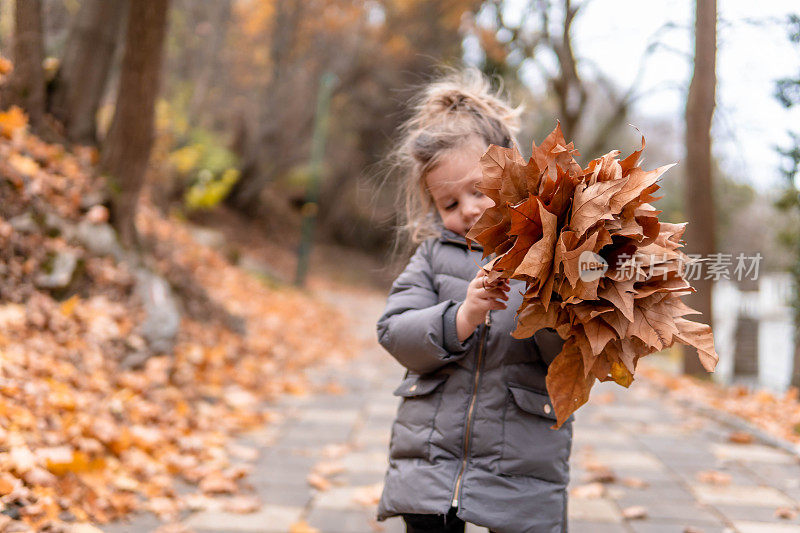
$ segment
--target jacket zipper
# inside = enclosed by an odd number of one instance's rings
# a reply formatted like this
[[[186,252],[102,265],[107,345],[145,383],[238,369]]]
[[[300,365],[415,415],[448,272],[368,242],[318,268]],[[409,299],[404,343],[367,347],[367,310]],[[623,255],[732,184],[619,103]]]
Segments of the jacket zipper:
[[[465,435],[463,443],[462,454],[462,463],[456,481],[451,506],[458,508],[458,498],[464,473],[467,465],[469,445],[471,433],[471,427],[475,404],[477,399],[478,387],[487,332],[491,324],[491,311],[488,311],[484,323],[484,328],[482,329],[473,386],[473,390],[468,409]]]

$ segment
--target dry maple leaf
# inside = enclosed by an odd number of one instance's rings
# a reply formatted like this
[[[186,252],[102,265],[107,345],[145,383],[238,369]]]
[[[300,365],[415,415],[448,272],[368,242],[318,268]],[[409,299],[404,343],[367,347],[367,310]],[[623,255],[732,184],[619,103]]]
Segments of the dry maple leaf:
[[[625,486],[630,488],[641,489],[645,488],[649,486],[648,482],[640,478],[634,477],[626,477],[622,478],[620,482]]]
[[[566,143],[559,124],[540,146],[532,145],[532,157],[526,162],[516,147],[506,149],[492,144],[481,158],[482,179],[477,188],[494,201],[467,233],[467,239],[482,244],[484,257],[495,255],[488,265],[489,279],[510,278],[527,282],[523,300],[517,311],[517,326],[512,336],[526,339],[542,328],[553,328],[566,342],[549,367],[546,382],[557,418],[554,429],[560,427],[587,399],[595,381],[613,381],[627,388],[633,381],[638,359],[679,342],[696,347],[703,368],[713,372],[718,360],[710,326],[683,318],[698,313],[681,302],[680,297],[695,291],[683,277],[689,258],[680,250],[685,224],[661,223],[657,217],[661,212],[649,203],[657,200],[658,180],[672,165],[645,172],[639,165],[645,145],[621,161],[615,150],[581,167],[573,158],[579,155],[571,143]]]
[[[237,486],[235,482],[229,478],[225,477],[217,472],[213,472],[200,481],[199,486],[200,490],[206,493],[212,494],[233,493],[237,492]]]
[[[592,482],[574,487],[570,491],[571,496],[582,499],[598,499],[604,497],[606,493],[606,489],[605,485],[599,482]]]
[[[622,509],[622,515],[625,519],[630,520],[644,519],[647,518],[648,514],[647,508],[643,506],[632,506]]]
[[[256,496],[235,496],[226,500],[223,505],[223,509],[228,512],[239,514],[249,514],[258,511],[261,507],[261,502]]]
[[[321,533],[318,529],[311,526],[304,520],[291,524],[289,529],[289,533]]]
[[[331,482],[326,478],[319,474],[312,472],[307,476],[306,480],[309,485],[315,489],[319,490],[324,492],[331,488]]]
[[[733,443],[740,444],[750,444],[754,442],[754,438],[752,434],[747,432],[739,431],[735,431],[730,433],[728,437],[728,441]]]
[[[798,513],[796,509],[785,507],[778,507],[774,513],[774,517],[789,520],[793,520],[797,517]]]
[[[696,477],[698,481],[709,484],[718,485],[729,485],[732,480],[732,476],[727,473],[714,470],[706,470],[704,471],[697,472]]]

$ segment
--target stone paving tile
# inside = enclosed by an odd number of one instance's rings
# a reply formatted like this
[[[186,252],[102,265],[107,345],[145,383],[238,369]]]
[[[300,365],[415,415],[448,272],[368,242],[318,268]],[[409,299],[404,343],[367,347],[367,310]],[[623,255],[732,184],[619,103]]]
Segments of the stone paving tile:
[[[347,472],[371,472],[384,473],[388,466],[388,462],[387,451],[381,452],[372,452],[368,453],[360,452],[351,453],[344,456],[340,461]]]
[[[731,533],[731,529],[725,526],[710,526],[708,525],[698,526],[688,523],[684,524],[673,522],[666,522],[655,520],[637,520],[628,522],[631,528],[634,533],[682,533],[686,526],[692,525],[695,529],[704,533]]]
[[[644,471],[652,471],[659,472],[665,469],[664,465],[660,462],[656,456],[651,453],[644,451],[621,451],[597,450],[591,455],[595,460],[606,465],[612,469],[619,468],[623,468],[634,469]]]
[[[261,501],[276,505],[287,506],[292,506],[304,508],[308,505],[313,496],[313,491],[308,485],[304,479],[302,479],[303,486],[290,486],[275,484],[271,481],[256,480],[253,486],[256,490]]]
[[[676,481],[676,476],[662,465],[662,467],[656,470],[652,470],[640,469],[636,467],[612,467],[608,465],[615,474],[618,479],[622,479],[628,477],[640,479],[652,485],[660,483],[670,483]]]
[[[774,483],[778,483],[779,485],[788,489],[800,487],[800,464],[773,464],[759,463],[757,464],[747,464],[741,467],[765,482]]]
[[[764,507],[740,504],[741,505],[730,505],[716,504],[712,506],[719,512],[731,520],[767,522],[772,522],[782,524],[792,524],[796,526],[800,526],[800,517],[791,520],[775,517],[775,507]]]
[[[298,507],[264,505],[258,512],[249,514],[236,514],[217,511],[207,511],[198,513],[190,517],[184,524],[189,528],[197,531],[216,530],[233,532],[286,533],[291,525],[300,519],[303,509]]]
[[[736,485],[760,485],[767,484],[766,480],[753,473],[751,469],[741,463],[732,461],[727,461],[720,464],[707,465],[709,466],[692,471],[677,471],[676,474],[685,482],[689,484],[695,483],[701,481],[698,477],[698,472],[702,471],[713,470],[729,475],[731,479],[731,484]],[[779,488],[778,485],[772,484]]]
[[[716,514],[696,502],[674,501],[666,500],[658,502],[642,503],[635,499],[624,497],[616,501],[622,510],[631,506],[636,506],[643,505],[647,510],[648,519],[660,521],[670,521],[674,523],[684,523],[687,525],[724,525]]]
[[[617,449],[618,445],[627,447],[636,445],[636,442],[627,435],[616,432],[608,431],[608,428],[604,429],[590,429],[575,425],[573,432],[573,445],[590,444],[595,447],[600,446],[608,446]]]
[[[375,427],[365,422],[365,428],[360,431],[355,435],[354,440],[360,445],[375,444],[384,445],[388,451],[390,435],[390,426],[382,427]]]
[[[127,520],[104,525],[101,528],[104,533],[128,533],[151,532],[158,528],[161,524],[158,518],[154,515],[150,513],[136,513]]]
[[[617,482],[606,485],[606,498],[596,499],[569,497],[569,533],[680,533],[689,524],[707,533],[800,533],[800,520],[788,522],[773,517],[777,505],[792,506],[794,497],[800,501],[800,462],[781,451],[762,445],[734,445],[727,441],[731,430],[670,401],[648,388],[623,390],[611,382],[597,385],[592,397],[604,400],[585,405],[575,416],[570,488],[586,482],[586,460],[609,466],[619,480],[630,476],[649,482],[646,488],[634,489]],[[391,393],[402,380],[404,369],[374,345],[374,317],[355,317],[364,321],[372,347],[357,359],[347,362],[335,362],[308,372],[309,379],[316,384],[335,382],[345,389],[342,394],[285,397],[271,406],[277,421],[265,429],[246,433],[241,441],[262,451],[244,485],[249,485],[266,505],[257,513],[235,516],[212,508],[189,517],[186,524],[199,533],[250,531],[287,533],[289,525],[303,518],[322,533],[374,532],[402,533],[405,529],[399,517],[376,524],[374,503],[385,474],[390,429],[400,400]],[[312,489],[305,478],[318,462],[338,462],[344,470],[329,476],[332,485],[326,492]],[[149,515],[129,524],[117,524],[103,529],[108,533],[143,533],[153,531],[158,523]],[[730,486],[704,485],[697,478],[697,471],[714,469],[732,475]],[[648,517],[642,520],[623,520],[621,510],[634,504],[647,507]],[[487,533],[487,529],[469,525],[466,533]]]
[[[620,523],[622,519],[618,508],[614,502],[608,499],[594,499],[570,498],[567,507],[569,520],[601,522],[606,523]]]
[[[734,521],[733,523],[739,533],[800,533],[800,526],[789,524],[776,524],[759,522],[745,521]]]
[[[629,530],[626,525],[622,524],[601,522],[584,520],[570,520],[568,526],[569,533],[629,533]]]
[[[684,502],[693,503],[696,497],[689,491],[681,485],[677,484],[670,485],[668,483],[664,485],[654,484],[642,489],[620,488],[621,493],[618,501],[626,500],[626,505],[643,505],[658,504],[662,502]]]
[[[342,510],[360,510],[363,506],[359,501],[363,499],[365,494],[371,494],[374,488],[368,484],[363,486],[351,486],[335,487],[331,488],[326,491],[318,493],[313,502],[313,509]]]
[[[323,533],[363,533],[373,531],[379,527],[383,527],[388,522],[378,523],[373,514],[362,510],[345,511],[320,508],[314,508],[306,518],[306,522],[311,526],[318,529]],[[401,523],[401,529],[398,531],[404,531]]]
[[[769,446],[754,444],[740,444],[712,443],[711,448],[714,454],[721,459],[732,459],[756,463],[796,464],[798,459],[783,451]]]
[[[654,420],[663,420],[668,417],[663,411],[659,411],[657,408],[645,407],[634,405],[615,405],[611,404],[603,407],[602,412],[602,418],[621,420],[627,423],[630,421],[639,421],[648,422]]]
[[[348,410],[338,409],[333,412],[329,409],[323,409],[315,408],[303,410],[296,419],[297,424],[309,424],[313,426],[318,425],[340,425],[351,426],[356,422],[360,415],[359,411],[355,409]]]
[[[284,447],[299,448],[319,446],[322,438],[328,443],[343,442],[348,442],[352,430],[351,426],[328,424],[316,424],[312,425],[304,425],[295,427],[288,430],[281,437],[279,444]]]
[[[344,472],[340,477],[345,481],[347,485],[371,485],[383,482],[385,475],[385,471],[383,470],[372,472]]]
[[[729,485],[725,486],[701,484],[695,484],[691,488],[698,500],[707,504],[746,505],[768,507],[793,506],[794,502],[788,497],[772,487]]]

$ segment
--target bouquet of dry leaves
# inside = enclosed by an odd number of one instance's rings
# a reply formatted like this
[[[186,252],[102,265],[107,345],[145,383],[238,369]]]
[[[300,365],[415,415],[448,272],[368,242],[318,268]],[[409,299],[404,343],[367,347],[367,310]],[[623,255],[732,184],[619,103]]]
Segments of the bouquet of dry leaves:
[[[538,147],[533,143],[531,159],[526,163],[518,150],[491,145],[481,159],[483,178],[478,188],[496,203],[474,225],[466,237],[483,245],[484,257],[493,253],[497,255],[485,268],[491,281],[506,277],[526,281],[526,291],[517,315],[516,339],[529,337],[542,328],[554,328],[565,342],[562,350],[549,367],[546,383],[557,417],[556,429],[587,400],[594,381],[611,381],[629,387],[639,358],[671,346],[675,341],[695,347],[706,371],[713,371],[718,360],[710,326],[685,319],[685,315],[699,313],[682,303],[679,297],[695,291],[684,277],[690,260],[680,249],[685,225],[658,221],[659,212],[652,204],[660,176],[673,165],[646,171],[638,166],[645,145],[623,160],[618,160],[619,151],[613,151],[581,167],[573,158],[579,154],[558,127]]]

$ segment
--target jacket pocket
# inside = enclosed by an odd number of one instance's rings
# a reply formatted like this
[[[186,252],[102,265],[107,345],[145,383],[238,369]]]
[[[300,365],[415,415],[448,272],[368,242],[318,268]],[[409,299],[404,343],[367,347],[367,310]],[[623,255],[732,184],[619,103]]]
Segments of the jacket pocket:
[[[436,426],[435,422],[442,398],[442,384],[448,379],[449,375],[426,376],[414,375],[409,375],[392,394],[402,397],[395,421],[393,423],[389,449],[389,460],[412,458],[419,458],[430,459],[430,441]]]
[[[572,441],[572,416],[557,430],[549,429],[557,420],[548,395],[519,385],[509,384],[503,419],[503,447],[498,467],[501,474],[530,476],[556,483],[567,483],[569,478],[569,459]]]

